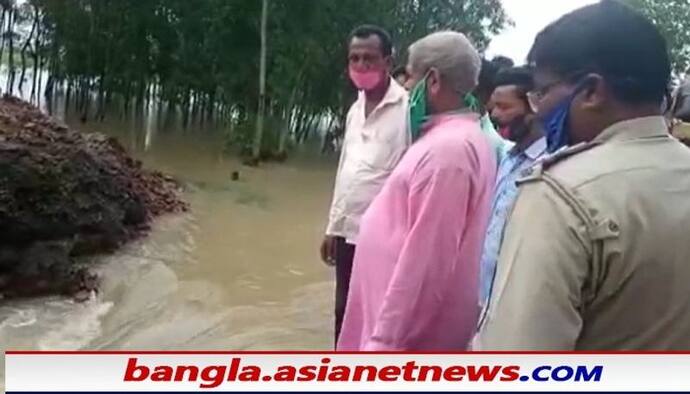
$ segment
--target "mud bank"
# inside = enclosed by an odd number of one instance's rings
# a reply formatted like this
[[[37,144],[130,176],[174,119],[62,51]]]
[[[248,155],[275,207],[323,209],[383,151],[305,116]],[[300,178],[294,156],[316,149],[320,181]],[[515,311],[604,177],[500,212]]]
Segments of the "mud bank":
[[[97,288],[98,279],[89,271],[86,256],[111,252],[126,242],[145,233],[152,219],[164,213],[181,212],[189,208],[181,198],[179,186],[173,179],[158,172],[143,169],[141,163],[131,158],[116,140],[97,133],[85,134],[74,131],[47,116],[31,105],[16,98],[6,96],[0,99],[0,298],[7,298],[52,294],[79,295]]]

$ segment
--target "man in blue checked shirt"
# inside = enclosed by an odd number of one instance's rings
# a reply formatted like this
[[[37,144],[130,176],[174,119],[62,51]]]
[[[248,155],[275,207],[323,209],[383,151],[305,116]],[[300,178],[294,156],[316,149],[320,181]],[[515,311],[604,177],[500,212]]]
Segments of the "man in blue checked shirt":
[[[531,167],[546,151],[546,142],[538,123],[533,121],[534,117],[527,98],[527,93],[533,89],[533,79],[531,70],[527,67],[513,67],[502,71],[496,76],[495,85],[491,98],[494,104],[491,114],[493,121],[500,127],[499,134],[515,143],[500,162],[497,176],[491,216],[481,259],[480,274],[480,307],[486,306],[491,294],[492,285],[505,225],[518,192],[516,181],[524,170]]]

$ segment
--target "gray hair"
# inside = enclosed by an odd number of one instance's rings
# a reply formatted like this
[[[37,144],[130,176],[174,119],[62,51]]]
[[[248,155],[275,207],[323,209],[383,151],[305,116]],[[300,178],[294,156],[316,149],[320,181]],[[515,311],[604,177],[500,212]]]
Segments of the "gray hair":
[[[470,92],[477,86],[481,65],[481,59],[479,53],[464,34],[452,31],[443,31],[430,34],[412,44],[409,48],[409,63],[413,72],[423,74],[433,67],[438,71],[443,82],[455,91],[462,94]]]

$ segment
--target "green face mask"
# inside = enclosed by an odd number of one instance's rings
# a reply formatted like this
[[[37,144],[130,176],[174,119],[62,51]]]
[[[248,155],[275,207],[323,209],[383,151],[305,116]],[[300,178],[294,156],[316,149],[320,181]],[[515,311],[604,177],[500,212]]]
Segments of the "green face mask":
[[[410,92],[409,101],[409,116],[412,141],[416,141],[421,135],[422,127],[429,117],[427,105],[427,97],[426,80],[428,76],[428,72],[421,81],[419,81]],[[479,112],[479,100],[469,92],[463,98],[463,103],[465,107],[474,112]]]
[[[479,101],[475,96],[470,93],[467,93],[464,97],[464,103],[465,107],[466,107],[473,112],[477,112],[478,113],[480,109]]]
[[[416,141],[420,137],[423,124],[428,120],[427,105],[427,97],[426,81],[428,74],[418,82],[410,92],[409,101],[409,118],[412,141]]]

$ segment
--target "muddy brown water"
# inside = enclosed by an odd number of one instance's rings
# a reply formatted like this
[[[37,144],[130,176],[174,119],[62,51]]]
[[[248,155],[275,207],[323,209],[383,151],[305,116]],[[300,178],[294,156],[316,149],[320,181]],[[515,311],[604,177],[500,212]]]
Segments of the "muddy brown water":
[[[222,350],[258,349],[330,349],[332,345],[332,270],[319,261],[317,253],[324,227],[335,169],[335,160],[312,153],[315,149],[303,148],[284,163],[252,168],[241,166],[236,158],[223,154],[223,141],[214,130],[158,130],[150,123],[110,122],[71,125],[87,130],[100,131],[115,137],[146,166],[172,174],[188,185],[185,195],[193,207],[189,214],[165,216],[156,221],[150,235],[128,245],[114,255],[97,257],[93,261],[103,278],[101,291],[84,304],[54,297],[0,303],[0,348],[19,350],[179,349]],[[240,181],[231,181],[232,171],[239,171]]]

